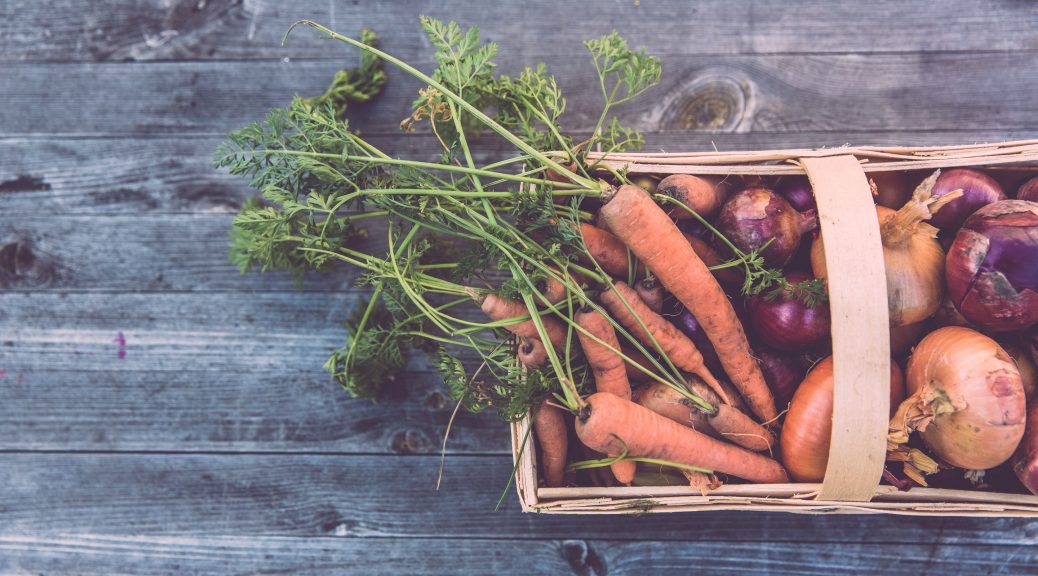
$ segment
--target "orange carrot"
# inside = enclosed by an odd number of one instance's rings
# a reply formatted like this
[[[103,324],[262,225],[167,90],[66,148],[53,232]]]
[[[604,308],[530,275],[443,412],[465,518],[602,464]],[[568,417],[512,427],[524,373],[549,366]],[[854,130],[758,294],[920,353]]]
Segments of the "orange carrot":
[[[543,344],[539,339],[535,338],[520,337],[520,341],[517,352],[518,358],[523,365],[529,368],[533,368],[542,366],[546,363],[548,358],[546,349]]]
[[[549,487],[558,487],[563,485],[567,460],[568,440],[567,429],[562,410],[544,400],[533,414],[533,431],[538,442],[540,458],[545,484]]]
[[[725,393],[704,363],[702,355],[691,340],[664,318],[650,309],[626,283],[616,281],[614,290],[606,290],[600,297],[602,302],[616,320],[628,330],[649,349],[655,349],[654,338],[661,351],[679,369],[695,374],[701,378],[723,398],[728,401]]]
[[[652,370],[653,365],[645,355],[635,348],[625,346],[622,349],[624,355],[632,361],[629,362],[625,360],[625,369],[629,382],[645,382],[651,379],[650,376],[634,365],[634,363],[646,369]]]
[[[601,211],[617,235],[654,274],[668,291],[676,297],[701,323],[727,373],[755,414],[764,421],[773,421],[778,415],[772,395],[755,360],[751,357],[749,344],[744,331],[731,304],[716,280],[667,215],[643,190],[632,186],[621,186],[606,202]]]
[[[481,310],[491,319],[495,321],[507,320],[523,316],[529,315],[529,311],[523,303],[501,297],[495,294],[486,294],[480,301]],[[561,322],[552,317],[542,316],[541,319],[550,342],[554,348],[560,348],[565,344],[566,331]],[[502,327],[520,337],[540,339],[534,321],[530,319]]]
[[[777,461],[705,435],[636,404],[607,393],[596,393],[585,399],[586,404],[581,408],[575,424],[578,437],[587,447],[606,453],[621,453],[625,448],[631,457],[645,457],[705,468],[717,472],[729,474],[757,483],[788,483],[788,474]]]
[[[703,261],[704,265],[711,267],[724,263],[725,261],[715,249],[710,244],[699,238],[687,233],[683,233],[697,256]],[[712,271],[713,275],[721,282],[728,286],[738,286],[742,281],[742,275],[739,268],[732,267],[730,268],[723,268]]]
[[[616,236],[596,227],[586,223],[581,223],[581,232],[583,240],[592,259],[607,273],[614,276],[627,277],[629,270],[629,252],[624,244]],[[639,277],[644,275],[644,268],[640,263],[636,263],[635,276]]]
[[[660,382],[652,382],[638,388],[633,395],[634,401],[640,405],[657,413],[698,431],[714,437],[718,437],[717,433],[710,425],[707,413],[699,406],[667,385]]]
[[[708,420],[712,428],[718,432],[722,437],[749,450],[758,451],[772,450],[775,445],[776,439],[772,432],[730,404],[723,404],[713,392],[701,382],[692,379],[689,386],[696,394],[717,408],[717,413],[709,416]],[[676,395],[681,395],[674,391]]]
[[[653,278],[646,278],[635,283],[634,287],[636,292],[646,305],[653,311],[658,314],[662,314],[664,296],[662,286]]]
[[[616,352],[621,349],[614,329],[605,316],[591,308],[577,312],[574,316],[574,322],[588,332],[578,331],[578,338],[589,366],[594,374],[597,392],[610,393],[627,400],[631,399],[631,387],[626,375],[625,362]],[[632,461],[617,461],[610,466],[615,477],[621,484],[629,485],[633,480],[636,469],[636,463]],[[610,453],[610,457],[618,456],[618,453]]]

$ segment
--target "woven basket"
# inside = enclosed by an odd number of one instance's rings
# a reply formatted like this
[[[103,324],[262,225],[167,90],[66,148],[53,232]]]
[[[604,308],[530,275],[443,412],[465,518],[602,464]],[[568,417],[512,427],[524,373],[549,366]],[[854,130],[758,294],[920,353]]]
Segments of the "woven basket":
[[[685,486],[538,488],[535,447],[528,418],[510,426],[517,487],[523,511],[560,514],[588,514],[712,510],[762,510],[808,513],[887,513],[921,515],[1038,516],[1038,497],[1029,495],[916,487],[904,492],[879,483],[885,459],[889,403],[887,387],[872,385],[889,379],[890,361],[887,301],[879,230],[866,173],[873,172],[983,166],[994,170],[1038,170],[1038,139],[998,144],[945,147],[873,147],[742,152],[612,154],[592,158],[614,169],[626,169],[629,174],[807,175],[815,192],[828,269],[835,381],[831,447],[825,477],[821,484],[726,485],[705,495]]]

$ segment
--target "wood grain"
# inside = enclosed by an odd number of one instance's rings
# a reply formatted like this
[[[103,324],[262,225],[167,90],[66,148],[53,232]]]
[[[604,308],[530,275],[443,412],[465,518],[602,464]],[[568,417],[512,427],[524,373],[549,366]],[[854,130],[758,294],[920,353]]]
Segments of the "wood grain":
[[[78,575],[218,573],[224,575],[266,573],[305,574],[332,574],[355,573],[394,576],[401,574],[481,575],[513,572],[521,565],[523,574],[540,575],[615,576],[680,571],[695,565],[709,574],[827,576],[835,573],[873,575],[880,569],[883,574],[916,576],[931,571],[961,571],[965,573],[1022,574],[1031,570],[1036,554],[1030,546],[932,546],[907,544],[725,543],[723,555],[716,544],[704,542],[628,542],[612,540],[548,539],[523,542],[485,538],[460,539],[362,538],[339,537],[315,538],[174,537],[170,538],[85,535],[79,536],[0,536],[0,570],[17,573],[56,573],[74,565]]]
[[[162,454],[0,454],[0,508],[5,512],[0,536],[74,534],[192,537],[202,529],[212,535],[321,537],[342,534],[367,541],[377,538],[500,538],[521,551],[533,540],[559,538],[601,538],[639,542],[656,540],[710,543],[719,551],[712,559],[735,557],[726,546],[739,542],[758,547],[777,544],[844,543],[931,545],[937,551],[948,545],[968,550],[979,545],[1030,546],[1020,553],[1033,554],[1036,523],[1021,519],[915,518],[884,516],[807,516],[767,513],[623,514],[592,521],[586,518],[521,514],[512,489],[498,512],[492,511],[512,469],[508,456],[449,456],[440,493],[434,489],[439,460],[437,456]]]
[[[935,53],[819,55],[690,55],[669,60],[661,85],[617,111],[631,126],[647,131],[678,131],[795,133],[804,131],[1035,130],[1038,102],[1032,96],[1038,82],[1038,60],[1025,51],[990,53]],[[267,108],[285,105],[294,94],[320,94],[339,65],[337,61],[263,62],[245,64],[222,62],[176,62],[127,65],[116,63],[88,64],[6,64],[6,81],[0,85],[0,136],[43,134],[70,136],[165,134],[219,135],[258,119]],[[592,67],[582,59],[554,60],[552,68],[571,104],[562,127],[569,132],[589,131],[597,118],[595,108],[600,98]],[[392,69],[388,86],[376,105],[357,106],[355,126],[369,134],[397,134],[399,121],[407,114],[419,84]],[[499,63],[501,72],[511,72],[536,60],[507,49]],[[413,63],[429,68],[428,58]]]
[[[406,58],[429,50],[416,19],[420,13],[479,27],[486,38],[514,47],[511,51],[541,55],[580,53],[582,40],[618,29],[635,44],[660,54],[722,53],[946,51],[1020,50],[1038,48],[1037,15],[1028,2],[974,2],[959,0],[944,2],[938,12],[926,0],[861,2],[811,0],[793,4],[776,0],[732,3],[724,0],[705,0],[692,5],[678,0],[596,2],[593,14],[587,14],[587,4],[573,0],[509,3],[491,6],[477,0],[398,2],[390,1],[309,3],[305,7],[277,1],[193,0],[120,0],[114,1],[63,0],[45,3],[7,3],[0,7],[0,61],[83,61],[320,58],[334,58],[328,47],[313,34],[296,33],[285,48],[279,44],[291,21],[310,17],[345,34],[356,34],[364,25],[377,29],[385,47]]]

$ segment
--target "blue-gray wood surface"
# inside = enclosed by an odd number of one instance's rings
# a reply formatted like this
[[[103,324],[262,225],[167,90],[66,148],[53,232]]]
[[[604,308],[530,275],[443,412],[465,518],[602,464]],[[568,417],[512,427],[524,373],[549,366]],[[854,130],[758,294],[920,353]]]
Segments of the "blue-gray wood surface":
[[[234,211],[250,193],[242,181],[210,169],[211,153],[222,135],[298,94],[318,94],[336,69],[356,59],[354,53],[302,31],[283,49],[279,41],[290,21],[308,16],[352,35],[366,24],[380,32],[385,49],[428,68],[431,52],[416,23],[421,12],[478,26],[501,46],[503,71],[546,60],[570,96],[569,131],[588,131],[596,97],[579,41],[615,29],[664,58],[663,85],[621,111],[624,119],[646,131],[649,150],[734,149],[852,144],[955,144],[1038,137],[1038,2],[1017,0],[752,1],[588,1],[310,2],[186,0],[0,1],[0,497],[0,572],[24,574],[217,573],[647,574],[652,572],[758,574],[1018,574],[1038,571],[1038,523],[1028,520],[712,513],[599,518],[522,515],[511,492],[500,513],[492,510],[510,472],[506,428],[491,415],[460,416],[450,437],[442,490],[435,492],[439,445],[452,409],[428,366],[417,360],[377,405],[348,399],[320,369],[323,358],[344,339],[341,321],[358,296],[349,271],[309,279],[303,293],[285,275],[241,276],[226,261],[227,228]],[[429,155],[429,136],[399,134],[395,127],[418,85],[393,70],[383,99],[358,110],[357,124],[373,139],[398,155]]]

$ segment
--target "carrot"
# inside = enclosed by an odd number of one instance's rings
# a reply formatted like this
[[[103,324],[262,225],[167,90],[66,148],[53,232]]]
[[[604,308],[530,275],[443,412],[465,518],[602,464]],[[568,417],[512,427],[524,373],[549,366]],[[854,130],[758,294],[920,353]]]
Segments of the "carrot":
[[[549,303],[554,304],[560,302],[566,298],[567,290],[562,283],[550,277],[544,277],[535,281],[534,286]],[[535,301],[540,304],[540,298],[535,295]],[[558,274],[558,270],[553,271]]]
[[[501,321],[529,315],[529,311],[523,303],[501,297],[495,294],[486,294],[477,298],[484,313],[491,319],[495,321]],[[552,317],[542,316],[541,319],[553,348],[560,348],[564,345],[566,331],[561,322]],[[527,320],[503,326],[507,330],[521,337],[540,339],[533,319]]]
[[[712,177],[701,177],[685,174],[673,174],[663,179],[657,186],[657,193],[669,196],[684,204],[705,218],[709,218],[717,213],[727,198],[727,188],[719,179]],[[675,219],[688,219],[692,217],[687,211],[676,206],[668,214]]]
[[[629,382],[645,382],[651,379],[650,376],[634,365],[636,364],[647,369],[652,369],[653,365],[648,358],[637,349],[630,347],[622,347],[622,351],[624,355],[632,361],[629,362],[625,360],[625,369]]]
[[[653,273],[667,290],[677,298],[702,324],[726,372],[756,415],[764,421],[773,421],[778,415],[772,395],[755,360],[751,357],[749,345],[744,331],[729,300],[711,273],[664,211],[641,189],[627,185],[620,187],[606,202],[601,211],[617,235]]]
[[[706,266],[711,267],[724,263],[725,261],[717,251],[710,244],[699,238],[687,233],[683,233],[697,256],[701,259]],[[712,271],[713,275],[721,282],[728,286],[736,286],[742,282],[742,276],[738,268],[733,267],[729,268],[723,268]]]
[[[726,395],[704,363],[702,355],[691,340],[660,315],[652,311],[626,283],[616,281],[614,290],[606,290],[600,297],[602,302],[616,320],[633,334],[644,346],[654,349],[653,338],[659,346],[660,350],[677,368],[698,375],[728,403]]]
[[[543,366],[546,363],[548,358],[546,349],[543,344],[539,339],[535,338],[520,337],[520,341],[517,352],[518,357],[520,361],[525,367],[532,368]]]
[[[533,421],[533,430],[538,443],[545,484],[549,487],[558,487],[563,485],[564,481],[568,447],[568,434],[562,410],[544,400],[535,411]]]
[[[617,353],[620,347],[614,328],[600,312],[590,309],[577,311],[574,317],[574,322],[588,332],[578,331],[578,338],[589,366],[594,374],[597,392],[610,393],[627,400],[631,399],[631,387],[626,374],[625,363]],[[615,478],[622,484],[629,485],[633,480],[636,469],[636,463],[632,461],[617,461],[610,466]],[[609,457],[615,457],[620,453],[610,453]]]
[[[712,390],[694,379],[690,383],[691,390],[718,409],[716,414],[709,416],[708,420],[711,427],[726,439],[747,449],[759,452],[774,449],[776,438],[772,432],[730,404],[722,404]],[[672,390],[677,397],[681,395]]]
[[[780,463],[765,456],[710,437],[655,413],[648,409],[610,394],[596,393],[585,399],[585,404],[580,410],[575,424],[578,438],[591,449],[606,453],[619,453],[626,449],[629,456],[652,458],[705,468],[760,483],[788,483],[788,475]]]
[[[666,384],[658,382],[652,382],[637,389],[633,396],[636,403],[656,413],[710,436],[718,437],[717,433],[710,424],[707,413],[701,408]]]
[[[581,223],[581,234],[591,258],[606,272],[611,275],[621,277],[627,277],[630,268],[629,253],[625,245],[614,235],[590,224]],[[636,263],[635,276],[640,277],[644,275],[644,268],[640,263]]]
[[[662,314],[664,296],[662,286],[653,278],[647,278],[635,283],[635,291],[650,309],[658,314]]]

